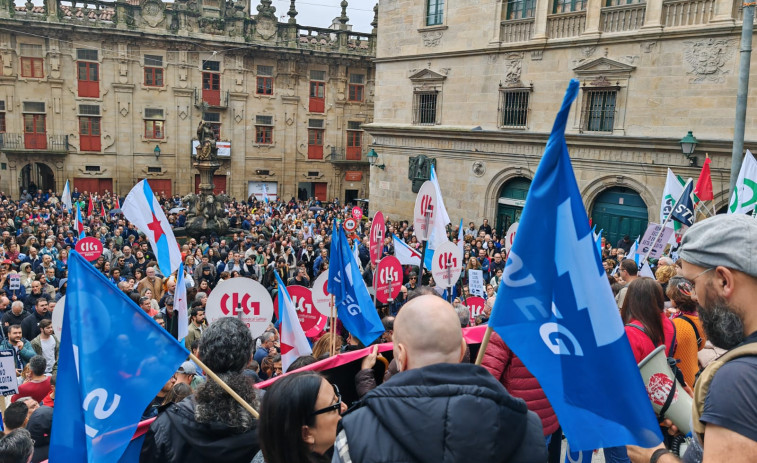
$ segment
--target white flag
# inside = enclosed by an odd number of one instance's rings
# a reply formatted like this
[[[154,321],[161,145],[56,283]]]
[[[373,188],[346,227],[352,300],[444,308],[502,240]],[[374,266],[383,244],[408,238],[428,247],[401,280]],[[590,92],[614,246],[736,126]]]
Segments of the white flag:
[[[395,257],[399,260],[401,265],[412,265],[421,267],[421,254],[403,242],[393,234],[392,235]]]
[[[278,300],[279,316],[281,321],[280,328],[280,343],[281,349],[282,367],[285,372],[289,367],[298,357],[311,354],[312,352],[310,345],[304,333],[299,320],[297,311],[289,294],[283,282],[276,271],[275,273],[278,286]]]
[[[175,291],[174,308],[178,314],[178,340],[183,340],[188,334],[188,326],[189,322],[188,315],[186,283],[185,284],[183,262],[179,267],[177,274]]]
[[[675,175],[670,168],[668,168],[666,182],[661,203],[660,219],[660,223],[665,223],[665,220],[670,212],[672,211],[676,201],[681,195],[683,191],[683,187]],[[675,230],[677,222],[670,220],[666,225],[666,227]],[[669,240],[669,244],[675,245],[676,241],[676,237],[674,232]]]
[[[438,203],[437,205],[438,213],[434,219],[428,239],[428,249],[435,250],[438,246],[447,241],[449,241],[446,231],[446,225],[450,223],[450,219],[445,207],[434,165],[432,164],[430,172],[430,180],[434,186],[436,192]]]
[[[62,200],[61,200],[63,205],[68,212],[71,213],[72,209],[72,201],[71,194],[69,186],[69,182],[67,179],[62,195]]]
[[[753,211],[757,202],[757,162],[750,151],[747,149],[729,206],[728,213],[738,213],[747,214]]]

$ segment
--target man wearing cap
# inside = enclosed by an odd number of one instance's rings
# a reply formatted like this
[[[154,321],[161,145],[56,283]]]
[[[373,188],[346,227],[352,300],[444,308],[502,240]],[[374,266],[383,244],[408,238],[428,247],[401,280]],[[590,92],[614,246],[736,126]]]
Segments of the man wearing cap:
[[[729,350],[751,348],[750,344],[757,343],[757,265],[757,221],[749,215],[730,214],[715,216],[694,224],[684,235],[679,252],[682,268],[681,276],[687,279],[699,305],[699,316],[708,338],[715,346]],[[748,354],[729,361],[714,361],[705,368],[695,386],[693,425],[697,439],[692,447],[702,444],[703,454],[700,461],[707,463],[721,462],[736,463],[757,461],[757,354]],[[655,449],[643,449],[629,446],[629,454],[635,462],[670,463],[681,461],[662,447]],[[685,455],[683,462],[696,461],[695,455],[690,455],[696,448],[691,448]]]
[[[193,361],[185,361],[179,368],[175,376],[176,378],[176,383],[183,383],[189,386],[194,390],[205,381],[201,376],[197,374],[197,368]]]

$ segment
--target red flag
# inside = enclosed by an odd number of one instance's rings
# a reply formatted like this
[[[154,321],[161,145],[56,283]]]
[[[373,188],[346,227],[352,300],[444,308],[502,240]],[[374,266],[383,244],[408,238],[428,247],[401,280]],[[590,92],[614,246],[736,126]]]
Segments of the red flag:
[[[101,202],[101,217],[106,217],[106,212],[104,208],[104,203]]]
[[[94,206],[93,203],[92,196],[90,196],[89,199],[87,215],[89,218],[92,215]]]
[[[694,189],[694,194],[702,201],[714,199],[712,182],[711,178],[710,169],[711,158],[707,157],[702,168],[700,175]]]
[[[116,209],[120,209],[121,208],[119,198],[117,194],[115,197],[115,207]]]

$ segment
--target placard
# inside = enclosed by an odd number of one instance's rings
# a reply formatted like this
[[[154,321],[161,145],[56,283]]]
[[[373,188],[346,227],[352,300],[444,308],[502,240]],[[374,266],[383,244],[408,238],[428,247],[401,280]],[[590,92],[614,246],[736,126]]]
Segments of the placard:
[[[424,241],[428,239],[436,213],[438,200],[435,188],[432,182],[427,181],[422,185],[416,198],[414,210],[414,233],[419,241]]]
[[[506,233],[505,248],[508,254],[514,242],[519,223],[520,222],[514,222],[508,229]]]
[[[13,273],[8,276],[9,285],[9,290],[12,291],[19,290],[21,285],[21,276],[17,273]]]
[[[485,293],[484,289],[484,285],[483,270],[474,270],[472,269],[468,271],[469,292],[473,295],[483,297]]]
[[[482,297],[475,296],[471,297],[468,297],[466,301],[467,306],[470,312],[470,321],[472,325],[475,321],[475,318],[483,313],[483,310],[485,305],[485,301]]]
[[[649,258],[659,258],[662,254],[671,236],[674,232],[673,228],[666,227],[663,229],[661,225],[656,223],[649,223],[644,235],[639,244],[637,253],[644,257],[649,252]],[[654,239],[657,238],[653,247],[652,247]],[[632,255],[627,257],[633,259]]]
[[[462,270],[462,253],[459,247],[452,242],[446,241],[435,250],[432,262],[432,275],[437,286],[445,288],[451,288],[458,280]]]
[[[370,231],[369,240],[370,261],[375,264],[377,264],[381,258],[385,231],[385,225],[383,213],[379,211],[374,215]]]
[[[300,324],[306,336],[313,336],[318,334],[324,327],[328,317],[324,317],[315,307],[313,303],[311,290],[303,286],[297,285],[286,286],[289,293],[297,313]],[[278,310],[279,304],[278,295],[274,299],[274,311],[278,318]],[[313,331],[313,334],[307,334]]]
[[[14,359],[14,352],[11,350],[0,350],[0,395],[5,396],[11,396],[18,393],[18,383]]]
[[[375,288],[375,296],[378,301],[385,304],[397,297],[401,291],[403,275],[402,267],[398,259],[393,256],[387,256],[380,261],[374,273],[373,287]]]
[[[273,316],[273,303],[269,294],[265,287],[253,279],[244,277],[237,277],[220,282],[211,293],[206,304],[206,318],[209,324],[223,317],[237,317],[248,326],[253,337],[258,337],[268,328]]]
[[[54,310],[52,311],[51,320],[54,333],[57,336],[59,341],[62,339],[62,329],[63,319],[65,307],[66,296],[64,295],[56,302]]]
[[[362,221],[363,213],[363,209],[358,206],[354,206],[351,212],[352,218],[359,222],[361,219]]]
[[[347,171],[345,174],[345,181],[350,182],[361,181],[363,173],[360,171]]]
[[[324,271],[315,280],[311,292],[312,301],[316,309],[327,318],[331,316],[331,294],[327,291],[328,281],[328,271]]]
[[[344,228],[346,232],[350,233],[354,232],[357,228],[357,222],[354,218],[350,217],[343,222],[343,228]]]
[[[102,254],[103,250],[103,246],[100,240],[94,237],[89,236],[81,239],[76,243],[75,250],[83,257],[87,260],[91,262],[97,259]]]

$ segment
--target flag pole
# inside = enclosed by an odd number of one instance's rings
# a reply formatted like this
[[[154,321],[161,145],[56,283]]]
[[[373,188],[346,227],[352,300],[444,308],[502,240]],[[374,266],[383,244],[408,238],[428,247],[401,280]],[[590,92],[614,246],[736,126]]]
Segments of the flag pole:
[[[231,388],[211,370],[196,356],[190,352],[189,358],[193,361],[212,379],[217,383],[248,412],[256,419],[258,419],[259,415],[257,411]]]
[[[673,213],[672,209],[665,219],[661,227],[659,232],[656,234],[655,238],[641,261],[639,268],[643,267],[647,262],[649,256],[651,252],[654,248],[661,235],[662,235],[667,224],[671,220]],[[689,184],[692,183],[692,179],[689,180],[684,187],[682,192],[678,199],[675,203],[673,207],[679,204],[683,197]]]
[[[331,311],[330,318],[330,331],[331,335],[330,350],[330,356],[335,356],[335,341],[336,337],[335,326],[335,314],[334,295],[331,295],[330,306]]]
[[[480,366],[481,364],[492,333],[494,329],[488,324],[486,329],[485,334],[479,349],[475,363],[475,365]]]

